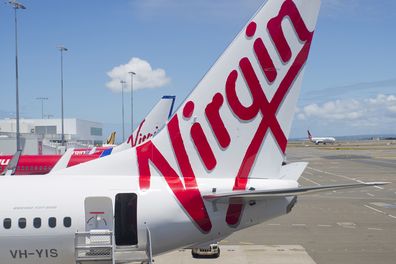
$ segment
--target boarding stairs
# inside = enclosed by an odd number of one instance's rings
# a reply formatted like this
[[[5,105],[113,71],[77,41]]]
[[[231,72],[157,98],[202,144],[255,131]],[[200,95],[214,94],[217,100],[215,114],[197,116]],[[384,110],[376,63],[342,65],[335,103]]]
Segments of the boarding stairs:
[[[149,228],[147,226],[146,231],[147,241],[145,250],[139,250],[137,246],[119,246],[115,245],[114,233],[110,230],[92,230],[89,232],[76,232],[75,237],[75,264],[116,264],[139,263],[143,263],[152,264],[153,262],[152,258],[151,235]]]

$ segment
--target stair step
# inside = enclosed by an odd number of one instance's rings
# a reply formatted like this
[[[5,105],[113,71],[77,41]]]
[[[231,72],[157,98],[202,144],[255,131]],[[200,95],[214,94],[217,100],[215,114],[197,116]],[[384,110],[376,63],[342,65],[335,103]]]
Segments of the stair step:
[[[120,251],[116,250],[114,253],[114,260],[118,263],[136,261],[138,262],[145,261],[148,259],[147,255],[145,251],[128,251],[124,250]]]

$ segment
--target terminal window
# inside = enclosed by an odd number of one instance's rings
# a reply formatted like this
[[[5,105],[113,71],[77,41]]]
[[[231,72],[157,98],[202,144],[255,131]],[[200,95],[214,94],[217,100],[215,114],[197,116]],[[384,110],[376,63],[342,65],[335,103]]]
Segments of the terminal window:
[[[35,133],[40,135],[49,134],[56,134],[56,126],[35,126]]]
[[[102,136],[102,128],[91,127],[91,135],[94,136]]]

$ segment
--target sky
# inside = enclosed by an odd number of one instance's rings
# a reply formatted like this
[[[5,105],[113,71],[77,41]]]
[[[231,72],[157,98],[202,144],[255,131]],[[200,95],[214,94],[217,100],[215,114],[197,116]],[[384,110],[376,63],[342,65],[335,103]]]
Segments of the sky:
[[[27,0],[21,1],[28,9],[18,11],[20,112],[22,118],[41,118],[41,103],[36,97],[48,97],[44,104],[44,115],[60,118],[60,53],[56,46],[63,45],[69,50],[64,53],[64,106],[66,118],[77,118],[104,123],[106,134],[113,130],[121,131],[121,88],[120,79],[126,79],[125,107],[128,121],[130,110],[130,78],[125,76],[125,72],[134,71],[134,115],[135,125],[140,122],[163,95],[176,95],[176,106],[180,105],[206,72],[261,5],[263,0],[202,0],[198,1],[176,0],[61,1],[45,0]],[[307,128],[316,136],[337,136],[371,134],[396,134],[396,26],[396,0],[322,0],[322,5],[309,57],[306,66],[302,90],[290,137],[305,137]],[[15,65],[14,10],[3,1],[0,5],[0,118],[15,117]]]

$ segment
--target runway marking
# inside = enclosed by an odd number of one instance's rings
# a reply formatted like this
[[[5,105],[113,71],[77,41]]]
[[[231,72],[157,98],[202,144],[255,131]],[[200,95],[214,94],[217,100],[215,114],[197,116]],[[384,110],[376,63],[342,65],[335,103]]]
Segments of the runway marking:
[[[302,178],[307,181],[308,181],[317,185],[322,185],[312,180],[302,176],[300,177]]]
[[[246,245],[254,245],[254,243],[248,242],[239,242],[239,244]]]
[[[386,213],[382,211],[372,207],[368,205],[364,205],[365,207],[377,212],[382,214],[386,214]]]
[[[368,230],[382,231],[384,229],[380,228],[373,228],[369,227]]]
[[[372,194],[370,194],[372,193],[368,193],[366,194],[372,197],[376,196]]]
[[[364,183],[364,182],[355,178],[351,178],[346,176],[333,173],[313,168],[314,167],[307,166],[307,168],[308,168],[315,171],[330,175],[343,178],[346,179],[360,183]],[[380,186],[372,186],[379,189],[384,190],[384,188]]]
[[[389,214],[386,213],[382,211],[367,205],[363,205],[366,207],[377,212],[388,216],[392,218],[396,219],[396,216]]]
[[[354,229],[356,228],[356,224],[351,222],[337,222],[337,225],[341,226],[341,227]]]
[[[306,226],[306,224],[292,224],[292,226]]]
[[[332,227],[332,225],[324,224],[319,224],[316,226],[321,227]]]
[[[338,177],[339,177],[350,180],[355,181],[359,181],[357,180],[355,179],[357,178],[351,178],[346,176],[340,175],[333,173],[329,173],[331,172],[324,171],[317,169],[316,169],[312,167],[308,166],[306,167],[312,170],[326,174],[332,175]]]
[[[305,172],[306,174],[313,175],[313,173],[306,171]]]

